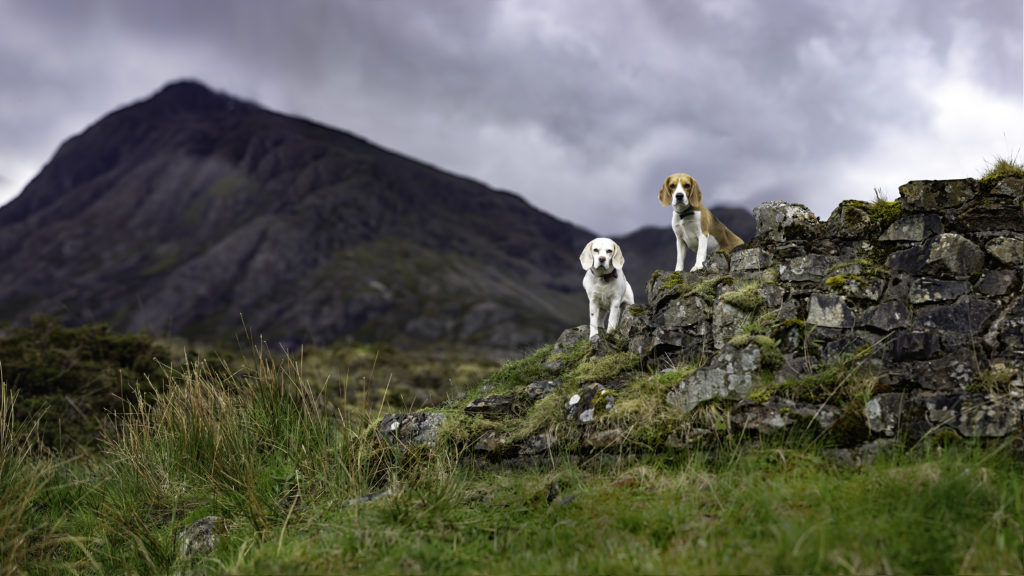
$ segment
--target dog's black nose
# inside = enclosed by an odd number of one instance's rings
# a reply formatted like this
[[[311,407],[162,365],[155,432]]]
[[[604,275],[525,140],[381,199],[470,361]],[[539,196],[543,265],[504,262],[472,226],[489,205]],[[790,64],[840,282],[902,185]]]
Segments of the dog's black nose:
[[[682,193],[676,193],[675,195],[676,199],[680,199],[681,200],[684,196],[684,194]]]

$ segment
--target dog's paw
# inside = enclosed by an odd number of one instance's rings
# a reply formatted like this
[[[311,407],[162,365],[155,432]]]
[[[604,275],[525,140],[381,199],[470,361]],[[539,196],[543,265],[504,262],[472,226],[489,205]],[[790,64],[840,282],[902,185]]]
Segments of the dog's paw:
[[[703,264],[696,264],[691,268],[690,272],[697,272],[703,270],[704,268]]]

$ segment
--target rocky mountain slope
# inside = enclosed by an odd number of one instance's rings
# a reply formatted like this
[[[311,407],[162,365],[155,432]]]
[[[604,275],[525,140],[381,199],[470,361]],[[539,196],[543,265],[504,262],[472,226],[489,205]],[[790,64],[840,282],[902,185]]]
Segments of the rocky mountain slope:
[[[908,445],[961,438],[1017,440],[1017,451],[1024,447],[1024,180],[1008,178],[993,183],[968,180],[911,182],[900,188],[901,198],[893,202],[845,201],[823,222],[801,205],[773,201],[754,208],[758,232],[753,241],[728,254],[719,251],[701,273],[655,273],[646,287],[650,304],[632,307],[617,332],[588,341],[586,327],[567,330],[555,344],[491,377],[482,387],[440,409],[385,416],[376,431],[391,443],[458,442],[486,459],[546,458],[549,452],[585,453],[678,449],[731,435],[804,434],[835,448],[835,458],[855,463],[898,440]]]

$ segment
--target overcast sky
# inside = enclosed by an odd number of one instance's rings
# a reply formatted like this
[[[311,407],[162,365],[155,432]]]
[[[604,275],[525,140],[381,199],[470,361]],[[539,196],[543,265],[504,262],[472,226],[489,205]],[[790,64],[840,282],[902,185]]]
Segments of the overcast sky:
[[[669,172],[689,172],[701,183],[707,204],[752,207],[765,200],[803,202],[824,220],[843,198],[872,199],[876,187],[893,199],[907,180],[977,177],[996,156],[1024,158],[1023,0],[33,0],[0,0],[0,205],[16,196],[63,142],[114,109],[150,96],[173,79],[195,78],[214,89],[358,134],[380,145],[521,196],[539,208],[601,234],[616,235],[647,225],[668,226],[671,213],[657,202],[656,191]]]

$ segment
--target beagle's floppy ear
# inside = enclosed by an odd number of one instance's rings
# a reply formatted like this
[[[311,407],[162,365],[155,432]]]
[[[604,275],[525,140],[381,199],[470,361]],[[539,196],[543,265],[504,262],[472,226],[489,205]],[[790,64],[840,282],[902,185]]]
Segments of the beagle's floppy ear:
[[[702,204],[702,193],[699,186],[697,182],[694,178],[690,177],[690,181],[692,182],[692,186],[689,195],[689,199],[691,204]]]
[[[585,246],[585,247],[581,253],[579,259],[581,263],[582,269],[587,270],[592,269],[594,262],[592,251],[593,240]]]
[[[617,243],[613,242],[613,254],[612,258],[613,266],[617,268],[622,268],[625,262],[625,259],[621,249]]]
[[[669,187],[672,177],[668,176],[659,191],[659,199],[660,203],[664,206],[669,206],[672,202],[671,191]]]

